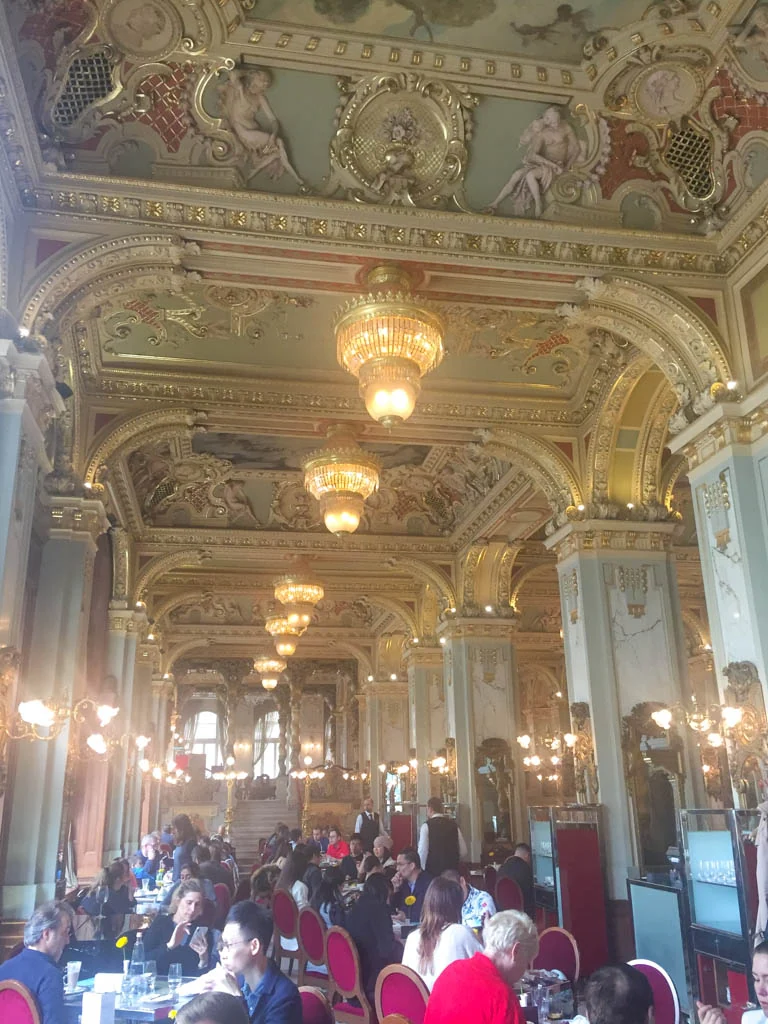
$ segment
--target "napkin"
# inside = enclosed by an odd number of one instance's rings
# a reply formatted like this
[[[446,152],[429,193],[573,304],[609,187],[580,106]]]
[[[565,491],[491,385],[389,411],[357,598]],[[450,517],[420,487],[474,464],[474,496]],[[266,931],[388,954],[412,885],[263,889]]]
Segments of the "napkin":
[[[86,992],[83,996],[81,1015],[81,1024],[114,1024],[115,1018],[116,995],[114,991],[109,992]]]

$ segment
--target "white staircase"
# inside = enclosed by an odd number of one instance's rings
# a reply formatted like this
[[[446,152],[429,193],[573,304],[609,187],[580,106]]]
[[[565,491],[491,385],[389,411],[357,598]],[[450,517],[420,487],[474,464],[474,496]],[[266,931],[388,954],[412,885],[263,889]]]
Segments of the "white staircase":
[[[236,801],[232,826],[232,836],[241,873],[247,872],[257,859],[260,839],[269,837],[274,831],[278,822],[283,822],[291,829],[299,827],[299,808],[289,808],[284,799],[279,798],[270,800]]]

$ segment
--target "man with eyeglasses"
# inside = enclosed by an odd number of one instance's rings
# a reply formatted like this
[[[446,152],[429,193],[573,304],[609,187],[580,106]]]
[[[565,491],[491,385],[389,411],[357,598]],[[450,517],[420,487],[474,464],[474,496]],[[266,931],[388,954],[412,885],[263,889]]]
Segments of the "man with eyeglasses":
[[[245,1002],[251,1024],[302,1024],[302,1005],[298,989],[292,981],[280,972],[279,967],[267,957],[267,950],[272,937],[273,926],[271,915],[262,907],[249,901],[236,903],[229,911],[219,947],[220,965],[203,980],[205,989],[227,992],[242,997]]]

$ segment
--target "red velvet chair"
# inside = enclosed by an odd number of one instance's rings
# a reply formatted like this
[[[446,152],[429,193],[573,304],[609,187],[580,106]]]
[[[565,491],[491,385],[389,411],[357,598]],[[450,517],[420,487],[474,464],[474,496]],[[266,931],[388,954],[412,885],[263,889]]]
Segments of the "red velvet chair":
[[[299,990],[302,1004],[302,1024],[334,1024],[334,1017],[332,1008],[326,994],[316,987],[301,986]]]
[[[409,1020],[401,1014],[397,1014],[393,1013],[388,1015],[379,1022],[379,1024],[412,1024]]]
[[[578,946],[572,934],[561,927],[551,927],[544,930],[539,937],[539,952],[532,965],[533,969],[554,970],[560,970],[570,982],[575,985],[579,978],[580,970],[580,959]]]
[[[299,960],[299,950],[285,947],[284,940],[296,940],[298,946],[298,908],[290,892],[282,889],[276,889],[273,896],[272,911],[274,932],[273,957],[280,969],[284,957],[289,960],[288,975],[292,973],[294,961]]]
[[[332,1001],[336,994],[341,997],[341,1001],[333,1003],[333,1012],[337,1024],[375,1024],[374,1012],[365,994],[359,955],[356,945],[347,931],[335,925],[326,932],[326,955],[331,985]],[[355,997],[360,1005],[354,1005],[349,1001]]]
[[[494,865],[488,864],[485,868],[483,874],[483,880],[484,890],[491,895],[495,897],[495,893],[498,875],[496,867]]]
[[[2,980],[0,984],[0,1020],[5,1024],[41,1024],[41,1018],[37,1005],[31,992],[20,982],[13,980]]]
[[[230,892],[228,886],[223,883],[214,883],[214,891],[216,898],[216,917],[214,926],[220,930],[222,929],[231,905],[231,901]]]
[[[498,878],[495,891],[495,902],[498,910],[511,910],[524,911],[524,902],[522,892],[517,882],[513,879],[506,877]]]
[[[637,959],[628,962],[629,966],[633,967],[645,975],[650,983],[653,994],[654,1006],[654,1011],[653,1015],[655,1024],[679,1024],[680,1018],[680,1007],[679,998],[674,984],[668,973],[659,965],[651,961],[643,959]]]
[[[329,987],[328,973],[313,969],[313,965],[325,965],[326,960],[325,945],[325,924],[317,911],[310,907],[305,907],[299,912],[298,929],[299,953],[300,951],[298,981],[299,986],[310,984],[327,991]]]
[[[203,910],[201,915],[196,923],[210,928],[216,927],[218,915],[217,907],[215,903],[208,899],[203,899]]]
[[[375,997],[376,1014],[379,1019],[394,1014],[401,1014],[412,1024],[423,1024],[429,995],[429,991],[421,978],[410,968],[397,964],[386,967],[379,973],[376,984]]]

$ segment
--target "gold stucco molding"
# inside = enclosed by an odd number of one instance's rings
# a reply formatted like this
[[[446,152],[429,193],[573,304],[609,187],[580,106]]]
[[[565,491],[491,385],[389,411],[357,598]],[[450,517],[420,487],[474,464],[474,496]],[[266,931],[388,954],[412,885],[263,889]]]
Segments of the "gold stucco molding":
[[[44,503],[45,516],[50,536],[81,538],[90,538],[94,546],[99,537],[108,530],[110,525],[101,501],[70,496],[49,496]]]
[[[768,433],[768,383],[764,383],[749,395],[730,405],[721,405],[712,409],[698,421],[690,424],[685,431],[669,441],[669,445],[673,452],[683,455],[690,471],[698,470],[728,449],[738,448],[744,453]]]
[[[545,541],[547,548],[555,551],[559,563],[576,554],[594,554],[614,552],[645,555],[652,553],[671,553],[677,529],[677,523],[637,523],[630,525],[618,522],[590,520],[581,522],[573,522],[561,528]]]

